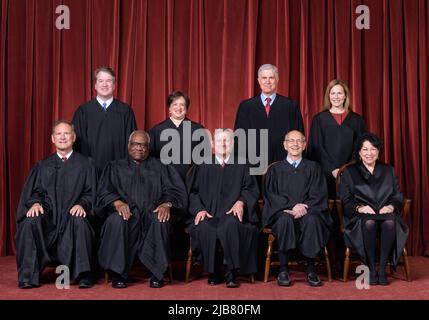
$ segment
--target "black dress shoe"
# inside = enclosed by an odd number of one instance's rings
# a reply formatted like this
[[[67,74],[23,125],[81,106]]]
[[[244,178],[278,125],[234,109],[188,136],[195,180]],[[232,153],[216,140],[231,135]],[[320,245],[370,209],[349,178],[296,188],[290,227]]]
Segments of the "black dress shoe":
[[[370,276],[369,283],[371,285],[377,285],[378,283],[378,277],[377,272],[370,272]]]
[[[219,276],[213,273],[210,273],[209,276],[208,280],[208,284],[212,286],[220,284],[224,282],[222,278]]]
[[[233,271],[228,271],[225,276],[226,283],[226,287],[229,288],[238,288],[239,286],[239,284],[236,279],[235,275]]]
[[[160,280],[154,277],[151,277],[150,282],[150,287],[153,288],[162,288],[164,285],[164,281],[162,279]]]
[[[33,287],[30,283],[26,282],[20,282],[19,284],[19,288],[24,289],[32,289]]]
[[[277,284],[280,286],[290,286],[291,284],[291,282],[289,277],[289,273],[286,271],[281,271],[278,276],[277,279]]]
[[[313,287],[317,287],[322,285],[322,283],[318,275],[314,272],[311,272],[307,274],[307,281],[309,285]]]
[[[121,289],[126,288],[127,286],[125,282],[123,281],[112,280],[112,288]]]
[[[78,288],[83,289],[91,288],[93,286],[93,282],[92,279],[88,278],[83,278],[79,280],[78,284]]]
[[[378,274],[378,284],[381,285],[385,286],[389,285],[389,282],[387,278],[386,274]]]

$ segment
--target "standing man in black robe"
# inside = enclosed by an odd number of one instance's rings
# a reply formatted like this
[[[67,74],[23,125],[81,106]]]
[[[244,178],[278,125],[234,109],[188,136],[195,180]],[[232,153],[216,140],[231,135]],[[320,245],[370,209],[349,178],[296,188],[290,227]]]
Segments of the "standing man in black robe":
[[[191,237],[193,252],[199,253],[202,260],[204,270],[209,273],[208,284],[213,285],[222,283],[221,269],[223,260],[226,266],[225,278],[227,287],[234,288],[239,286],[236,277],[237,270],[242,274],[249,274],[257,272],[257,250],[258,230],[256,226],[258,219],[254,207],[259,195],[259,191],[255,177],[249,175],[249,167],[245,164],[240,164],[233,157],[233,131],[218,129],[214,137],[215,151],[211,164],[203,164],[192,168],[187,183],[189,194],[189,209],[192,219],[188,229]],[[220,246],[223,252],[223,258],[219,252]]]
[[[268,154],[264,156],[268,157],[268,164],[276,161],[285,159],[286,154],[282,146],[284,137],[290,130],[298,130],[304,133],[304,127],[301,113],[296,101],[292,100],[277,93],[277,87],[279,80],[278,70],[276,66],[269,64],[263,64],[258,71],[258,80],[261,90],[261,94],[247,100],[242,101],[238,108],[236,116],[234,130],[243,129],[248,133],[248,129],[256,129],[256,153],[258,154],[260,150],[260,143],[261,129],[268,129]]]
[[[280,270],[277,280],[278,286],[290,286],[291,282],[288,270],[289,250],[297,248],[307,260],[306,280],[310,286],[321,286],[321,281],[315,270],[315,260],[321,250],[326,244],[329,238],[329,231],[332,221],[327,206],[327,190],[326,181],[319,165],[315,162],[301,158],[306,145],[304,134],[298,131],[291,131],[285,136],[284,147],[288,154],[285,160],[272,164],[265,175],[265,187],[263,191],[264,203],[262,218],[264,227],[271,227],[278,244],[278,254],[280,262]]]
[[[157,159],[149,156],[149,135],[143,131],[135,131],[130,136],[128,146],[129,156],[125,159],[113,161],[105,168],[101,177],[97,200],[97,208],[107,213],[107,218],[101,230],[101,242],[98,254],[99,262],[102,268],[111,272],[113,288],[125,288],[129,272],[136,257],[147,267],[152,274],[150,281],[150,288],[160,288],[164,285],[163,276],[170,261],[170,245],[169,241],[170,221],[170,208],[187,208],[187,195],[185,185],[175,169],[164,165]]]
[[[73,118],[73,122],[77,136],[75,150],[93,159],[99,176],[107,163],[113,160],[118,160],[127,156],[127,140],[129,136],[137,127],[133,110],[130,106],[114,98],[113,95],[115,89],[116,79],[115,72],[110,68],[106,67],[102,67],[94,71],[95,89],[97,93],[96,98],[78,107]]]
[[[20,288],[27,289],[40,286],[39,277],[44,267],[50,264],[59,264],[66,265],[69,269],[72,280],[76,280],[80,288],[88,288],[94,285],[90,276],[93,235],[93,231],[87,219],[88,215],[92,215],[96,191],[96,172],[91,160],[72,150],[76,137],[72,124],[65,121],[58,121],[53,126],[51,139],[56,148],[56,153],[37,163],[32,169],[23,189],[21,196],[17,214],[17,230],[16,237],[18,277]]]

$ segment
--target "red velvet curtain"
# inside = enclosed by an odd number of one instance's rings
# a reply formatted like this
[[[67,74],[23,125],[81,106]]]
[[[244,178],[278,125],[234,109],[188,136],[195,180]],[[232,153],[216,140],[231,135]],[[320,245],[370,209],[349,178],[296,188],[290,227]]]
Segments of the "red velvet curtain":
[[[410,226],[409,246],[413,254],[429,253],[429,192],[428,151],[429,3],[423,0],[190,0],[1,0],[0,13],[0,127],[2,131],[0,138],[0,255],[14,254],[15,214],[21,189],[31,166],[51,152],[50,129],[53,120],[60,118],[70,119],[77,106],[93,96],[92,71],[100,65],[111,65],[118,73],[117,97],[131,104],[135,112],[139,128],[147,129],[166,118],[165,98],[174,88],[189,92],[191,99],[189,116],[209,128],[232,126],[238,104],[242,100],[258,93],[256,74],[258,66],[263,63],[275,63],[280,69],[279,92],[299,101],[307,132],[314,114],[321,110],[324,88],[332,78],[344,79],[350,85],[354,110],[363,115],[370,130],[380,135],[385,141],[385,160],[395,167],[404,194],[413,200],[411,216],[407,222]],[[70,8],[71,25],[69,30],[57,30],[55,9],[62,3]],[[370,9],[370,30],[358,30],[354,24],[360,14],[355,10],[362,3]]]

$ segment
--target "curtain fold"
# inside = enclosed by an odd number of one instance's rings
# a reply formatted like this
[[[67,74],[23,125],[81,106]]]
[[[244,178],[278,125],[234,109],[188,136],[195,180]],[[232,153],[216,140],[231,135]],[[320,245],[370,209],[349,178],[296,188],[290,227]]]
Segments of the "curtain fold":
[[[118,73],[117,97],[133,106],[139,128],[147,130],[167,117],[166,96],[173,90],[184,90],[192,98],[188,116],[212,130],[218,127],[232,127],[239,102],[258,93],[257,68],[264,63],[277,64],[280,72],[279,93],[298,100],[303,115],[306,132],[310,129],[312,117],[321,110],[326,84],[335,77],[349,83],[353,109],[363,115],[369,129],[385,141],[384,160],[394,166],[405,196],[412,199],[412,213],[407,222],[411,230],[408,245],[412,255],[429,254],[429,207],[428,136],[429,18],[429,6],[427,0],[365,0],[370,12],[370,30],[357,30],[355,23],[360,14],[355,11],[362,1],[354,0],[98,0],[1,0],[0,11],[0,168],[0,255],[14,254],[15,214],[22,186],[32,165],[53,151],[50,136],[52,121],[61,118],[70,120],[77,107],[94,96],[92,73],[98,66],[109,65]],[[60,4],[70,8],[70,30],[58,30],[54,24],[59,15],[55,11]]]

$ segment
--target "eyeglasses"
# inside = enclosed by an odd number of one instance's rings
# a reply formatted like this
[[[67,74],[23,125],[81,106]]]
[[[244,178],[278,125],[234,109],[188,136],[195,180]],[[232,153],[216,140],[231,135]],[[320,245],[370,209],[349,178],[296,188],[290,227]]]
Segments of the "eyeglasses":
[[[130,142],[130,144],[131,148],[135,148],[139,147],[143,149],[148,147],[148,144],[146,143]]]
[[[303,139],[286,139],[285,141],[290,144],[302,144],[306,141]]]

